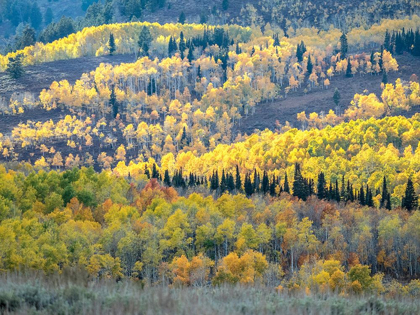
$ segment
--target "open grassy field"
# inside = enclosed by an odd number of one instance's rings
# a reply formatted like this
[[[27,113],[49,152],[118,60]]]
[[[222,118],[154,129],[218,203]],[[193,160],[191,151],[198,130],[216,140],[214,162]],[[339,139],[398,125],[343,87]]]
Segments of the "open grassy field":
[[[379,314],[383,315],[392,314],[420,314],[420,301],[410,299],[385,299],[381,297],[369,296],[342,296],[332,293],[306,295],[302,293],[295,295],[288,295],[269,288],[255,287],[193,287],[189,288],[145,287],[139,282],[126,281],[116,282],[114,280],[88,281],[84,274],[71,272],[67,274],[50,276],[46,277],[40,274],[9,274],[0,276],[0,314],[139,314],[233,314],[273,314],[328,315]]]

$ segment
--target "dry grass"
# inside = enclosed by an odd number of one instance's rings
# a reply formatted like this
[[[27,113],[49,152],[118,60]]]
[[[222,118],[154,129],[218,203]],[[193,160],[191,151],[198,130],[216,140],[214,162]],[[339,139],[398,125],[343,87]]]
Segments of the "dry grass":
[[[112,280],[90,281],[83,272],[72,272],[60,275],[45,276],[41,274],[4,274],[0,276],[0,314],[155,314],[303,314],[320,315],[337,314],[418,314],[420,310],[420,302],[415,300],[391,300],[373,296],[353,297],[343,297],[331,294],[311,296],[300,295],[290,296],[279,294],[273,289],[254,287],[203,287],[191,288],[143,287],[140,282],[126,281],[116,282]]]

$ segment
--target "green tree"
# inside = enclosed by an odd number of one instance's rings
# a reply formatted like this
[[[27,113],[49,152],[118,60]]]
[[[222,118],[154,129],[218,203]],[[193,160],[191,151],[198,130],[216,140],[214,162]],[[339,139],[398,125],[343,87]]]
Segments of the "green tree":
[[[9,75],[11,78],[16,79],[20,78],[25,72],[23,68],[22,61],[23,55],[20,54],[15,57],[11,57],[10,56],[9,61],[6,71]]]
[[[405,192],[405,196],[403,198],[402,203],[402,207],[408,210],[408,211],[417,210],[418,206],[418,197],[415,192],[412,180],[409,177],[407,184]]]
[[[186,19],[185,13],[182,11],[179,17],[178,22],[178,23],[183,24],[185,23]]]
[[[140,33],[138,43],[140,56],[148,56],[151,43],[153,39],[150,32],[149,28],[147,26],[143,26],[143,27]]]
[[[109,54],[112,56],[116,49],[114,36],[113,33],[110,33],[108,44],[109,50]]]
[[[333,99],[334,102],[336,106],[339,106],[340,101],[341,97],[339,90],[336,88],[334,92]]]
[[[341,37],[340,38],[341,50],[340,48],[341,58],[342,60],[346,58],[348,50],[348,44],[347,37],[345,33],[342,33]]]

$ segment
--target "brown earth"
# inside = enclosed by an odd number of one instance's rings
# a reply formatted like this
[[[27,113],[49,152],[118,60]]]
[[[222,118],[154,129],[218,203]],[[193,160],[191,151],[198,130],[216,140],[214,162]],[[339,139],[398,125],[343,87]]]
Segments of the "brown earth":
[[[314,112],[320,113],[323,110],[326,114],[331,109],[335,110],[335,105],[333,99],[335,88],[338,88],[341,98],[340,104],[343,109],[347,108],[356,93],[363,93],[365,90],[380,96],[381,90],[382,75],[378,76],[367,75],[361,76],[357,75],[352,78],[348,78],[343,75],[333,76],[329,89],[315,88],[306,94],[301,89],[295,92],[291,92],[285,99],[259,104],[256,108],[255,114],[242,119],[241,125],[237,127],[237,131],[249,134],[256,130],[263,130],[267,128],[272,130],[276,128],[276,120],[283,124],[288,121],[294,126],[298,127],[296,118],[296,114],[304,111],[308,114]],[[399,71],[388,74],[388,82],[393,83],[398,78],[409,81],[411,75],[416,74],[420,79],[420,58],[411,56],[407,55],[396,56],[399,66]],[[415,111],[406,113],[408,117],[416,112]]]

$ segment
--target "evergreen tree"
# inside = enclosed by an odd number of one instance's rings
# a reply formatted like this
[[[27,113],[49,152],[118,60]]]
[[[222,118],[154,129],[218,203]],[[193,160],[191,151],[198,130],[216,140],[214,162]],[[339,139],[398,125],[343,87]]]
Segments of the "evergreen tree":
[[[340,93],[337,87],[334,92],[333,99],[334,102],[336,106],[339,106],[340,101],[341,97]]]
[[[156,178],[156,180],[159,176],[159,173],[158,173],[156,164],[154,162],[152,169],[152,178]]]
[[[186,19],[185,13],[182,11],[179,17],[178,22],[178,23],[183,24],[185,23]]]
[[[227,180],[226,178],[224,168],[222,171],[222,175],[220,185],[220,191],[222,195],[227,189]]]
[[[270,194],[273,198],[276,194],[275,190],[276,188],[276,179],[274,175],[273,176],[272,181],[271,181],[269,189],[270,193]]]
[[[193,53],[194,47],[192,43],[189,47],[188,52],[187,58],[190,63],[194,60],[194,56]]]
[[[26,47],[34,45],[36,41],[36,35],[35,31],[32,27],[28,26],[26,26],[23,31],[21,36],[19,37],[18,38],[15,45],[17,50],[22,49],[23,49]]]
[[[404,197],[403,198],[402,203],[402,207],[408,210],[408,211],[417,210],[418,206],[418,197],[415,192],[412,180],[409,177],[407,184]]]
[[[322,172],[318,175],[317,193],[317,197],[321,200],[326,198],[327,196],[325,187],[326,183],[324,173]],[[331,192],[331,188],[332,190],[331,183],[330,184],[330,190],[329,195]]]
[[[298,62],[302,62],[303,60],[303,56],[304,54],[307,50],[305,45],[303,41],[301,41],[301,43],[297,45],[296,56],[298,60]]]
[[[340,202],[341,199],[340,196],[338,181],[336,178],[335,187],[335,192],[334,197],[335,201]]]
[[[359,193],[359,202],[362,206],[366,205],[366,201],[365,196],[363,185],[362,186]]]
[[[145,167],[144,174],[148,177],[146,178],[150,179],[150,172],[146,164]]]
[[[417,30],[414,37],[414,41],[412,50],[412,54],[415,56],[420,56],[420,31],[418,30]]]
[[[383,179],[382,194],[380,203],[380,207],[383,208],[385,207],[387,200],[387,195],[389,194],[387,189],[387,185],[386,178],[385,175]]]
[[[297,162],[295,165],[295,171],[293,185],[293,196],[295,196],[305,201],[307,199],[308,193],[307,185],[301,173],[300,166]]]
[[[347,56],[348,48],[348,44],[347,37],[345,33],[342,33],[341,37],[340,38],[341,50],[340,48],[341,58],[342,60],[346,58]]]
[[[241,191],[242,189],[241,176],[240,178],[239,168],[237,164],[236,166],[236,176],[235,187],[237,191]]]
[[[386,71],[383,71],[383,75],[382,82],[383,84],[387,84],[388,82],[388,76]]]
[[[143,27],[140,33],[138,42],[139,50],[139,55],[142,56],[148,56],[151,43],[153,39],[150,32],[149,28],[147,26],[143,26]]]
[[[114,36],[113,33],[110,33],[108,44],[109,50],[109,55],[111,55],[112,56],[116,49]]]
[[[236,43],[236,47],[235,51],[237,55],[241,54],[241,50],[239,46],[239,43]]]
[[[290,194],[290,190],[289,185],[287,173],[285,173],[284,186],[283,191],[289,194]]]
[[[274,40],[273,46],[274,45],[276,47],[280,46],[280,44],[279,35],[277,34],[275,34],[273,38]]]
[[[267,194],[269,192],[270,186],[269,179],[266,171],[265,170],[263,174],[262,185],[262,192],[263,194]]]
[[[23,55],[19,54],[15,56],[17,57],[9,57],[9,63],[8,63],[6,71],[11,78],[16,79],[20,78],[25,72],[23,68],[22,61]]]
[[[383,47],[384,45],[384,49],[388,50],[386,51],[390,51],[392,50],[391,47],[391,38],[390,34],[388,30],[386,30],[384,42]]]
[[[250,175],[248,173],[245,177],[245,181],[244,186],[246,196],[249,197],[254,193],[254,186],[251,181]]]
[[[308,57],[307,67],[307,71],[308,75],[312,74],[313,69],[313,65],[310,54]]]
[[[366,204],[368,207],[372,207],[374,206],[373,201],[372,191],[367,184],[366,197]]]
[[[235,187],[235,184],[233,175],[229,173],[227,178],[228,178],[227,182],[227,186],[230,193],[234,191]]]
[[[119,110],[119,105],[116,98],[115,90],[114,86],[112,86],[110,98],[110,100],[109,102],[112,107],[113,113],[113,117],[116,118],[118,114]]]
[[[169,175],[169,171],[167,170],[165,170],[164,177],[164,183],[167,187],[171,187],[171,180]]]
[[[352,77],[353,74],[352,73],[350,58],[349,57],[347,61],[348,61],[346,72],[346,77]]]
[[[180,37],[179,47],[180,55],[181,59],[184,59],[185,55],[184,55],[186,47],[186,44],[183,32],[181,30]]]

